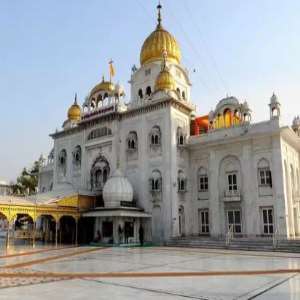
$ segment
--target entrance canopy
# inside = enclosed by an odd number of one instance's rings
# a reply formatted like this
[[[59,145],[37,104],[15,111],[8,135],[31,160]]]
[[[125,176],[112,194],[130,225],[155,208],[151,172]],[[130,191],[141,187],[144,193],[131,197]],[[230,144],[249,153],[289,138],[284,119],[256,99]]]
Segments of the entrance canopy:
[[[125,217],[144,218],[150,218],[153,216],[150,214],[145,212],[138,209],[121,208],[117,208],[115,209],[105,209],[90,211],[82,214],[83,217]]]

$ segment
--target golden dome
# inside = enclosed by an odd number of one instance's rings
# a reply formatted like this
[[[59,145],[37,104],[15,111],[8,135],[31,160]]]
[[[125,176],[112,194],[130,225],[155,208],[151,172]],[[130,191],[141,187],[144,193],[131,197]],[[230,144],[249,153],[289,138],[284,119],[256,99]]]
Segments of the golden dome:
[[[155,91],[170,90],[175,90],[175,83],[174,79],[172,75],[166,67],[164,67],[157,77],[155,84]]]
[[[81,109],[79,105],[77,103],[77,96],[75,96],[75,100],[73,105],[69,108],[68,113],[68,119],[71,121],[80,121],[81,119]]]
[[[161,55],[164,50],[166,50],[168,54],[168,60],[175,63],[180,63],[181,55],[180,48],[175,38],[167,31],[162,27],[161,22],[161,17],[160,13],[161,5],[158,5],[158,24],[155,31],[152,32],[145,40],[141,50],[140,57],[140,64],[143,65],[149,63],[153,61],[161,60],[162,59]]]
[[[103,82],[101,82],[94,87],[91,91],[91,95],[98,92],[103,91],[111,92],[114,91],[114,87],[115,88],[113,83],[109,81],[105,81],[103,76],[102,81]]]

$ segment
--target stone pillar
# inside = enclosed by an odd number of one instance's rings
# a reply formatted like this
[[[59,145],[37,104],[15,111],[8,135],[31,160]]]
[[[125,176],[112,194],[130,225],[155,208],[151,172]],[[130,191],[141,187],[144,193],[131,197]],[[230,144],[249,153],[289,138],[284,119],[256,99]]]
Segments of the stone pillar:
[[[283,160],[281,147],[280,136],[273,138],[272,143],[272,162],[271,167],[273,192],[274,204],[274,216],[275,226],[274,230],[278,229],[277,230],[280,236],[288,237],[290,233],[288,226],[288,219],[293,215],[289,213],[289,205],[288,192],[289,186],[285,186],[286,192],[284,190],[285,183],[289,184],[289,180],[285,181],[284,175],[283,164]],[[288,169],[286,175],[288,179],[289,173],[288,175],[289,170]]]
[[[242,182],[241,191],[241,208],[242,232],[248,235],[254,235],[259,234],[260,230],[260,221],[258,213],[260,213],[256,209],[256,200],[258,196],[257,190],[255,188],[257,172],[253,172],[252,156],[252,152],[251,145],[244,145],[242,150],[241,169]]]
[[[10,230],[11,220],[8,219],[7,222],[7,229],[6,244],[6,249],[7,251],[10,247]]]
[[[36,220],[34,220],[33,223],[33,234],[32,238],[33,242],[32,243],[32,247],[35,248],[35,244],[36,234]]]
[[[221,234],[223,233],[223,229],[221,227],[220,217],[224,215],[224,211],[220,211],[221,204],[220,206],[219,191],[218,180],[219,172],[219,168],[217,159],[216,154],[214,150],[210,150],[209,163],[209,211],[210,233],[212,237],[217,237]]]

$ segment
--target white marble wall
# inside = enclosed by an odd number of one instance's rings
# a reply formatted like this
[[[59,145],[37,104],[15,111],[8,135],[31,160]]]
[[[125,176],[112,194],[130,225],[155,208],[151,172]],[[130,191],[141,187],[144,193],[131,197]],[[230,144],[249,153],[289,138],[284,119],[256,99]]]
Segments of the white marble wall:
[[[242,217],[242,233],[248,236],[258,236],[263,234],[261,209],[267,207],[272,208],[274,215],[274,231],[283,236],[294,237],[300,233],[299,208],[299,148],[282,136],[278,119],[251,125],[218,130],[199,136],[188,137],[190,120],[188,115],[171,106],[163,106],[155,110],[141,111],[133,115],[124,115],[121,120],[100,123],[76,133],[55,139],[54,185],[62,183],[71,183],[76,189],[90,193],[90,173],[91,167],[97,156],[102,155],[108,160],[112,174],[116,168],[119,159],[121,169],[130,181],[134,189],[134,195],[139,207],[152,214],[152,239],[160,242],[181,234],[190,235],[199,235],[199,209],[209,209],[210,236],[224,236],[227,231],[226,209],[240,209]],[[224,192],[227,182],[226,171],[238,170],[238,182],[241,200],[235,201],[224,201]],[[263,159],[268,162],[272,174],[273,188],[259,187],[258,164]],[[149,189],[149,181],[153,170],[159,170],[162,176],[162,189],[161,194],[155,201]],[[198,171],[200,167],[206,168],[209,180],[209,189],[207,193],[199,195],[198,188]],[[153,126],[159,126],[161,133],[161,148],[155,151],[150,150],[149,133]],[[64,178],[58,176],[57,163],[58,153],[64,148],[67,152],[67,172]],[[87,137],[91,129],[108,126],[112,131],[112,135],[89,141]],[[82,158],[81,171],[74,173],[72,166],[72,152],[78,144],[82,149]],[[132,131],[136,132],[138,140],[137,152],[133,155],[127,152],[127,136]],[[187,186],[185,192],[178,192],[177,179],[179,169],[185,174]],[[186,132],[187,142],[184,147],[177,147],[177,130],[179,126]],[[291,166],[294,171],[294,178],[291,174]],[[179,218],[181,218],[181,228],[179,228]],[[289,171],[285,172],[285,163]],[[292,141],[297,136],[291,136]]]

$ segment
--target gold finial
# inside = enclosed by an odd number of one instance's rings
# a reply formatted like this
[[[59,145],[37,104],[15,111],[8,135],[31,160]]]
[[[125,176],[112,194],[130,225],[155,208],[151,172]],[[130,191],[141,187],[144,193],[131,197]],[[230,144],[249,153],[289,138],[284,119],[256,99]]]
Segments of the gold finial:
[[[162,6],[160,2],[160,0],[157,6],[158,12],[158,20],[157,18],[158,23],[157,27],[160,28],[161,26],[161,20],[162,22],[161,13]]]
[[[75,95],[74,104],[77,105],[77,93],[75,93]]]

